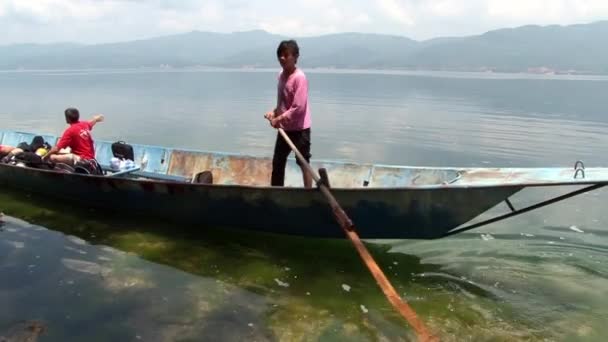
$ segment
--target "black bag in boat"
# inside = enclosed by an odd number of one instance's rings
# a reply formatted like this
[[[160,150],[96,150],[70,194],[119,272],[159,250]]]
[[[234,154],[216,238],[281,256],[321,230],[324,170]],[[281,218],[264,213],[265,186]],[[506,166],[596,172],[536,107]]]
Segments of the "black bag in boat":
[[[49,170],[53,169],[52,164],[42,160],[42,158],[33,152],[22,152],[17,154],[12,158],[11,162],[15,164],[23,163],[26,166],[34,168],[45,169]]]
[[[45,148],[48,144],[45,142],[43,137],[41,136],[35,136],[29,146],[30,146],[30,152],[35,152],[40,148]]]
[[[22,142],[18,144],[16,148],[17,148],[25,152],[32,152],[29,144],[25,142]]]
[[[40,148],[45,148],[48,150],[50,149],[50,145],[46,142],[45,142],[43,137],[41,136],[35,136],[30,144],[26,142],[22,142],[17,145],[17,147],[25,152],[34,152],[34,153]]]
[[[134,156],[133,147],[123,141],[117,141],[111,145],[111,149],[114,157],[122,159],[134,160]]]

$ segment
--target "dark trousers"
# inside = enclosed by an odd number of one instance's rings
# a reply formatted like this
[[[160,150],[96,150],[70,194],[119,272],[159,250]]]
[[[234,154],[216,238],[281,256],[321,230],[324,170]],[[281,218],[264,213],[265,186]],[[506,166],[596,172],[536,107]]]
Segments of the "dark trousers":
[[[284,186],[285,169],[288,156],[291,152],[291,149],[280,133],[277,133],[273,158],[271,182],[271,186]],[[308,163],[311,157],[310,148],[311,144],[310,133],[310,128],[300,131],[286,131],[287,135],[303,156]],[[301,163],[296,158],[298,165]]]

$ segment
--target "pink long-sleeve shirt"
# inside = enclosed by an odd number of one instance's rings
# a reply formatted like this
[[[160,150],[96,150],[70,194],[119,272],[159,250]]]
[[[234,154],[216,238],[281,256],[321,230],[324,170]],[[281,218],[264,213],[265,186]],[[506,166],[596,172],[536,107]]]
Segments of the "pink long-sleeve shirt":
[[[283,71],[280,73],[278,78],[277,111],[276,115],[284,115],[285,118],[281,121],[281,127],[287,131],[298,131],[310,128],[311,124],[311,120],[310,111],[308,103],[308,82],[304,73],[300,69],[296,69],[293,73],[285,77]]]

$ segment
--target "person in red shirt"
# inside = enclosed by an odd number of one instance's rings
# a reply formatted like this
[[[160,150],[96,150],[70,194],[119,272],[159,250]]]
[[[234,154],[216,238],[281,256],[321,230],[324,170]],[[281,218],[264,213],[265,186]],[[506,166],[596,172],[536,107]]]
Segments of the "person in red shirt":
[[[91,160],[95,159],[95,151],[94,144],[91,133],[92,128],[99,122],[104,120],[104,115],[95,115],[90,121],[79,121],[80,116],[77,108],[69,108],[64,111],[66,121],[70,126],[64,132],[59,141],[44,157],[55,163],[64,163],[72,166],[82,160]],[[59,151],[68,147],[71,149],[71,153],[66,153],[60,154]]]

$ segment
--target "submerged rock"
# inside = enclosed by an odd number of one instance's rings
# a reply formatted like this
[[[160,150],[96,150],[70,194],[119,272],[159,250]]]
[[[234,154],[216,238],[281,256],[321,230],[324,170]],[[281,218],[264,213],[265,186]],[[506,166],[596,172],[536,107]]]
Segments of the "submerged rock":
[[[33,320],[35,321],[27,321],[19,323],[13,327],[8,330],[4,335],[0,335],[0,342],[34,342],[38,341],[39,336],[43,335],[47,328],[43,322]]]

